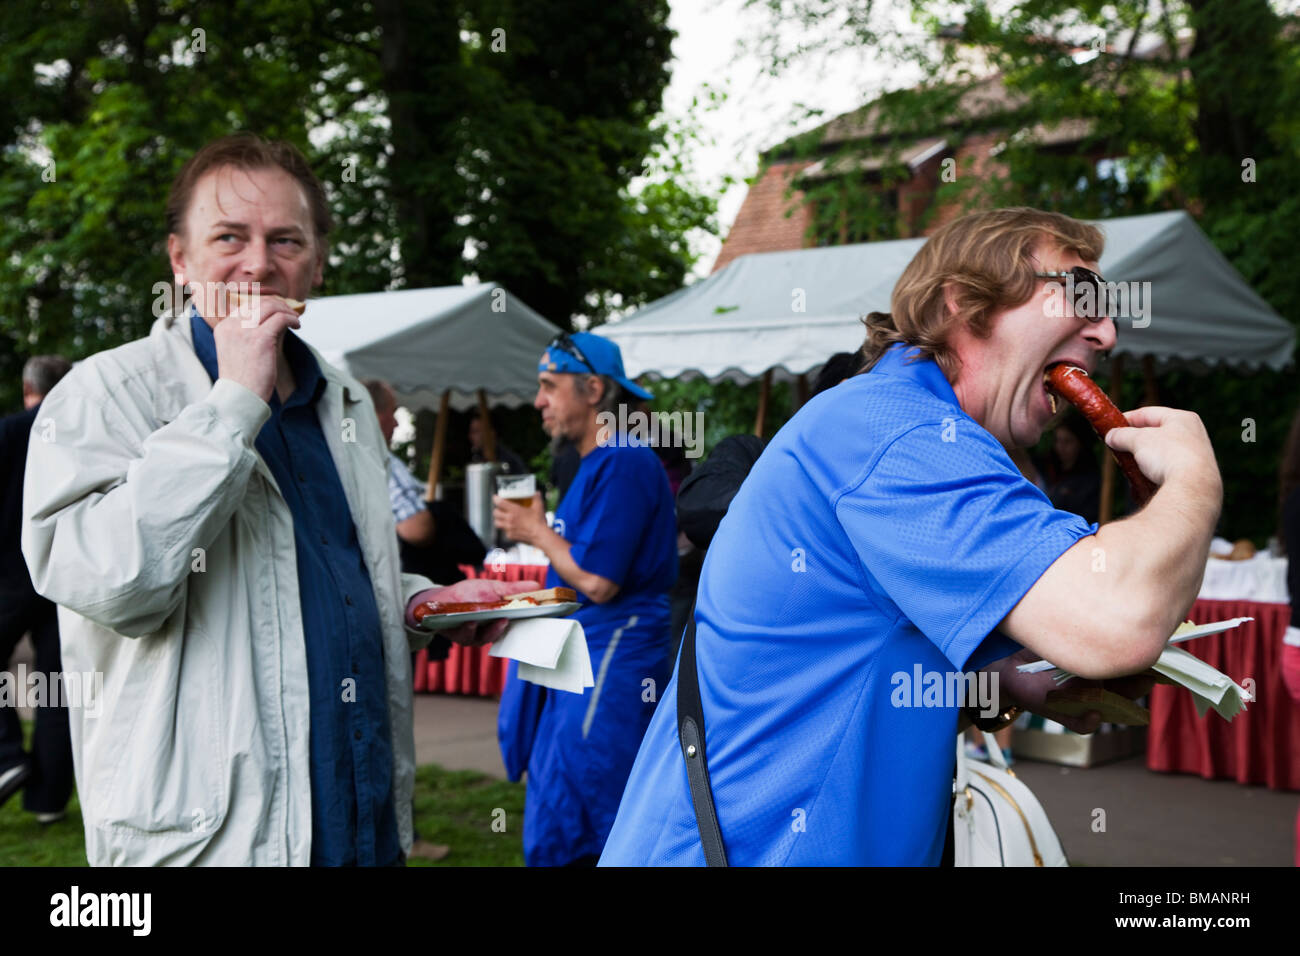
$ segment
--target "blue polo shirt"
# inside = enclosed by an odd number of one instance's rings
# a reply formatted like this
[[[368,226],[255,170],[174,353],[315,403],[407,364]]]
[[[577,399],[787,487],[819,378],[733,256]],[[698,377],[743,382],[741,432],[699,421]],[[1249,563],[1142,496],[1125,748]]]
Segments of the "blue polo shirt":
[[[392,750],[380,619],[371,582],[342,485],[319,424],[316,403],[327,384],[311,351],[289,330],[283,346],[297,386],[283,405],[274,392],[269,400],[271,414],[254,443],[271,472],[291,512],[294,528],[299,590],[309,679],[312,828],[312,866],[385,865],[396,862],[400,853],[392,786]],[[195,310],[190,315],[196,354],[214,382],[219,375],[213,332]]]
[[[950,812],[958,713],[957,676],[1018,650],[1018,645],[993,630],[1059,555],[1097,527],[1053,508],[1044,494],[1024,479],[995,438],[962,411],[948,382],[934,361],[911,361],[898,345],[871,370],[815,397],[775,436],[738,492],[709,549],[700,580],[697,614],[697,658],[712,788],[729,860],[735,865],[935,865],[940,861]],[[704,863],[676,731],[677,678],[674,674],[645,735],[601,862],[606,865],[700,865]]]
[[[575,615],[587,628],[620,621],[633,614],[668,616],[670,592],[677,578],[676,523],[672,495],[663,466],[651,448],[639,445],[620,435],[620,443],[596,447],[583,458],[568,492],[557,508],[553,528],[571,544],[571,557],[582,569],[608,579],[621,588],[613,601],[598,605],[578,591],[581,608]],[[568,586],[552,566],[546,578],[547,587]]]

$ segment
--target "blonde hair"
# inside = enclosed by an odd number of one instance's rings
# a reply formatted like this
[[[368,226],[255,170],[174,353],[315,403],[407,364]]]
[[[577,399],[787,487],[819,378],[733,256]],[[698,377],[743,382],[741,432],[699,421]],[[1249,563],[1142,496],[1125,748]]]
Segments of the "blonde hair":
[[[892,292],[890,313],[871,313],[863,318],[867,337],[862,347],[863,371],[870,370],[888,349],[898,342],[918,348],[923,358],[933,358],[950,380],[955,379],[959,363],[948,343],[955,324],[962,321],[978,339],[990,336],[996,314],[1030,301],[1038,281],[1033,273],[1044,268],[1030,257],[1041,240],[1092,263],[1100,259],[1105,240],[1099,228],[1064,215],[1021,206],[967,214],[940,228],[908,264]],[[958,311],[950,314],[945,301],[945,288],[951,285]]]

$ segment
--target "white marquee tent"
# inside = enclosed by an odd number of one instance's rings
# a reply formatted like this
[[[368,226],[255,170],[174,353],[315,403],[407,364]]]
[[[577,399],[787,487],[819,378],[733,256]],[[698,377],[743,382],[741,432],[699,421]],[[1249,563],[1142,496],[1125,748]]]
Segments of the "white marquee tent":
[[[472,286],[454,286],[323,297],[310,300],[298,335],[318,349],[330,361],[359,378],[378,377],[391,383],[400,403],[411,409],[438,408],[446,391],[452,408],[464,410],[478,403],[478,392],[482,389],[489,404],[513,407],[531,402],[537,391],[537,360],[559,329],[499,285],[490,283]]]
[[[310,300],[298,334],[321,352],[325,359],[359,378],[380,378],[391,384],[399,403],[413,411],[429,408],[438,410],[427,494],[433,499],[443,466],[449,409],[465,410],[475,405],[485,411],[492,405],[511,407],[531,403],[537,391],[537,360],[559,329],[499,285],[488,283],[479,285],[442,287],[323,297]],[[489,421],[484,440],[486,457],[495,460],[495,440]]]
[[[817,369],[834,352],[857,350],[864,337],[859,317],[870,311],[889,311],[891,290],[925,238],[744,255],[712,275],[598,330],[620,345],[628,374],[750,382],[772,369],[774,381],[791,380]],[[1149,313],[1138,320],[1145,328],[1121,319],[1115,357],[1152,358],[1157,368],[1170,364],[1280,369],[1293,359],[1295,330],[1256,294],[1186,213],[1179,211],[1098,221],[1107,238],[1100,269],[1109,282],[1150,282]]]

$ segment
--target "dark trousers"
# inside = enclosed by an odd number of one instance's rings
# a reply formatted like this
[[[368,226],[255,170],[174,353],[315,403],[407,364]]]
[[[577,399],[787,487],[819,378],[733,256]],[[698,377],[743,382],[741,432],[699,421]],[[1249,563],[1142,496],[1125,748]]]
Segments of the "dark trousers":
[[[74,777],[68,713],[60,692],[58,705],[37,708],[31,755],[24,754],[22,730],[16,707],[0,705],[0,772],[26,761],[30,763],[33,773],[24,787],[23,806],[29,812],[50,813],[64,810],[73,790]],[[14,596],[0,591],[0,669],[7,669],[15,647],[23,635],[30,632],[35,649],[35,669],[45,675],[47,691],[54,676],[62,673],[56,607],[50,602],[33,594]],[[15,672],[8,681],[15,692],[21,692]]]

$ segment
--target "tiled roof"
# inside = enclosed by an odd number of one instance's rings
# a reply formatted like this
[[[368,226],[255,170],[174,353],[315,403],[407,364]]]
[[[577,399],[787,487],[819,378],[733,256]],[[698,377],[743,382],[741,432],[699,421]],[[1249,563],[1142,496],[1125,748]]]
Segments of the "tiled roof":
[[[794,177],[810,164],[806,161],[774,164],[763,170],[758,180],[750,188],[713,267],[714,272],[739,256],[759,252],[802,249],[808,244],[806,236],[812,217],[811,210],[804,204],[802,191],[787,192]]]

